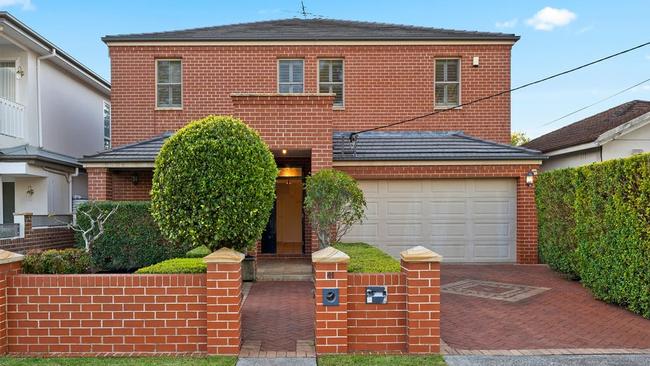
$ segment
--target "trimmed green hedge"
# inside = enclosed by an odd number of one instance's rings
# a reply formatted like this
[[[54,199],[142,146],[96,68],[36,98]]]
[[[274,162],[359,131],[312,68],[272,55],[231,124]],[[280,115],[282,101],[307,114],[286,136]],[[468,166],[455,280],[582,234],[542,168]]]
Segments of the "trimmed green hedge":
[[[92,248],[92,258],[95,271],[106,272],[130,272],[136,269],[156,263],[164,260],[183,256],[190,246],[172,243],[163,238],[150,213],[150,203],[146,201],[120,202],[105,201],[91,203],[104,210],[109,210],[116,205],[120,207],[109,219],[105,225],[105,232],[94,244]],[[88,218],[82,214],[77,214],[78,224],[85,228],[88,224]],[[83,239],[77,234],[77,241],[79,245],[83,246]],[[88,204],[79,207],[79,211],[89,208]]]
[[[613,160],[566,171],[554,171],[540,175],[538,182],[538,203],[542,203],[540,210],[540,251],[553,268],[568,268],[581,278],[583,285],[591,290],[596,298],[626,307],[630,310],[650,319],[650,153],[624,159]],[[573,216],[566,206],[570,204],[573,196]],[[551,190],[564,191],[564,195],[557,192],[551,194]],[[576,224],[572,230],[572,219]],[[570,179],[563,175],[573,175]]]
[[[574,185],[576,173],[575,169],[562,169],[539,175],[536,186],[536,201],[538,213],[539,244],[539,251],[540,259],[554,270],[565,274],[574,279],[578,279],[576,250],[577,244],[575,233],[575,189]]]
[[[348,266],[348,272],[353,273],[379,273],[400,272],[401,269],[400,262],[379,249],[366,243],[336,243],[333,247],[347,254],[350,258],[350,262]]]
[[[188,273],[207,273],[207,266],[203,259],[204,258],[174,258],[157,263],[153,265],[141,268],[135,272],[139,274],[165,274]]]
[[[88,273],[90,269],[91,259],[89,254],[82,249],[69,248],[60,250],[32,251],[28,252],[22,263],[22,269],[23,273],[32,274],[77,274]]]
[[[190,258],[202,258],[212,253],[212,252],[207,246],[203,245],[195,248],[189,251],[185,254],[185,257]]]

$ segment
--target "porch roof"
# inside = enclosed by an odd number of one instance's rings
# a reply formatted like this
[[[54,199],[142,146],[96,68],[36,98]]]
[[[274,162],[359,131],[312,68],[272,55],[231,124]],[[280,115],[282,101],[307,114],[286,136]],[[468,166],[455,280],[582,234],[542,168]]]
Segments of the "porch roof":
[[[496,160],[538,160],[547,159],[539,151],[497,143],[480,139],[466,135],[461,132],[407,131],[395,132],[371,132],[360,134],[355,145],[349,142],[350,132],[333,132],[333,161],[413,161]],[[152,164],[166,139],[171,135],[170,131],[152,138],[84,157],[81,162],[85,164],[145,163]]]
[[[38,147],[26,144],[14,147],[0,149],[0,161],[10,161],[14,162],[19,161],[36,161],[74,168],[79,168],[82,166],[76,158],[66,155],[57,153]]]

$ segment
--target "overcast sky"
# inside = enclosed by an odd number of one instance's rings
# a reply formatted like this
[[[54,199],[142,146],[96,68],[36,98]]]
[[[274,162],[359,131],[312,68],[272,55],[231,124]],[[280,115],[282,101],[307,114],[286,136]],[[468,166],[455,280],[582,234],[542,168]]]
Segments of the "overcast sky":
[[[513,48],[512,71],[512,85],[516,86],[537,79],[650,40],[650,1],[607,1],[601,0],[579,1],[432,1],[383,0],[361,1],[339,0],[305,0],[307,10],[316,15],[329,18],[385,22],[467,30],[498,31],[520,35],[521,39]],[[29,26],[110,81],[110,65],[106,46],[99,40],[102,35],[172,30],[298,16],[300,0],[257,1],[249,0],[229,1],[109,0],[0,0],[0,9],[9,11]],[[615,93],[650,77],[650,46],[564,77],[513,93],[512,100],[512,113],[513,130],[523,131],[534,137],[608,108],[633,99],[650,100],[650,82],[559,122],[546,126],[542,125],[556,118]]]

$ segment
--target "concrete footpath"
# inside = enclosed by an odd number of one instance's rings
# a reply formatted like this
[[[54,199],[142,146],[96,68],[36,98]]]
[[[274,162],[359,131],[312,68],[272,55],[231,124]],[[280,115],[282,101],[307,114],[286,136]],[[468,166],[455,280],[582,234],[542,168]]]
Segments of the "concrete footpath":
[[[316,358],[240,358],[235,366],[317,366]]]
[[[561,355],[555,356],[551,355],[545,356],[469,356],[455,355],[443,356],[449,366],[650,366],[650,355],[618,355]]]

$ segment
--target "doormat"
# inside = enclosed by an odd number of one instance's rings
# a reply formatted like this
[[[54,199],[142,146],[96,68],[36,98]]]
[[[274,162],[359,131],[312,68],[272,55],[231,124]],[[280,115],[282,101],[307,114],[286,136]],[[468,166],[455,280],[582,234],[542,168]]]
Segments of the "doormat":
[[[549,290],[549,288],[537,287],[515,284],[486,281],[470,279],[447,284],[441,286],[441,292],[461,295],[478,297],[509,302],[517,302]]]

